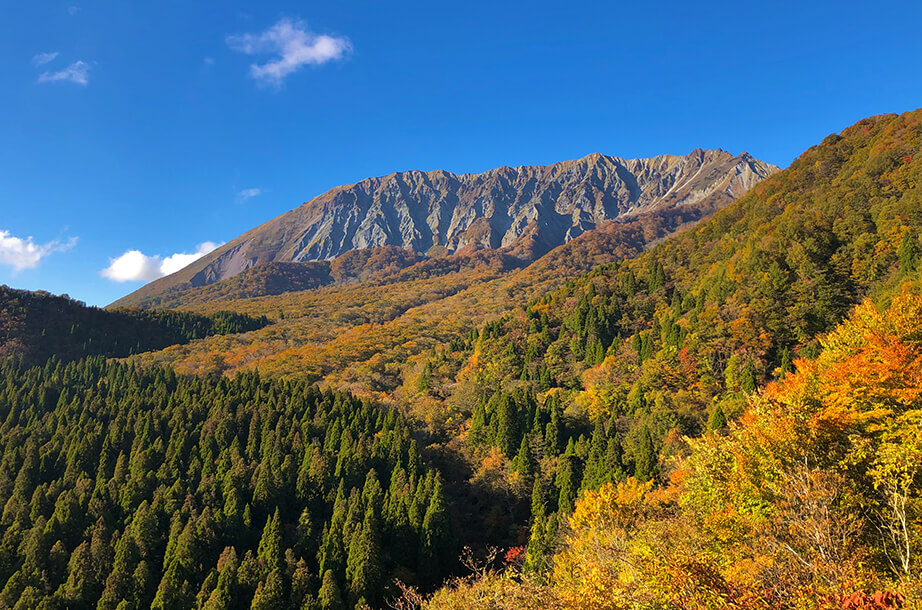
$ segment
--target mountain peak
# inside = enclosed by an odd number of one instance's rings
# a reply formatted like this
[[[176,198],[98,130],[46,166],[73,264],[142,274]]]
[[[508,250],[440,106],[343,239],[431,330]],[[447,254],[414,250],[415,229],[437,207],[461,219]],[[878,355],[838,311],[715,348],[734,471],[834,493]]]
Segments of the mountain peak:
[[[745,167],[739,167],[741,159],[721,150],[696,149],[685,156],[665,155],[643,159],[625,159],[594,152],[582,158],[543,166],[500,167],[476,174],[455,174],[445,170],[423,171],[401,171],[335,188],[246,233],[174,275],[163,278],[118,302],[123,305],[139,302],[137,296],[185,284],[199,286],[226,279],[259,264],[271,262],[302,262],[332,259],[350,250],[393,245],[426,254],[434,245],[452,252],[467,248],[512,248],[520,239],[529,239],[531,255],[538,256],[604,223],[658,209],[695,204],[713,210],[729,203],[778,168],[753,160],[743,159]]]

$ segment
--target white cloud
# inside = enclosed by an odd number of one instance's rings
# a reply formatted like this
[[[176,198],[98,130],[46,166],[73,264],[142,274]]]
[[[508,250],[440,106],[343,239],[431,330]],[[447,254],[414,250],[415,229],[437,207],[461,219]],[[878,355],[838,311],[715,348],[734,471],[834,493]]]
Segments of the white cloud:
[[[36,244],[31,236],[24,239],[11,235],[8,231],[0,230],[0,264],[11,266],[16,273],[24,269],[37,267],[42,259],[52,253],[65,251],[73,247],[77,243],[77,238],[72,238],[65,242],[53,241],[42,244]]]
[[[150,281],[163,275],[160,271],[161,260],[159,256],[149,257],[138,250],[130,250],[115,259],[110,259],[110,266],[100,272],[102,276],[117,282],[136,281]]]
[[[249,55],[274,55],[272,59],[262,64],[251,64],[250,69],[251,76],[262,84],[268,84],[279,88],[284,78],[306,65],[318,65],[345,57],[353,47],[347,38],[312,33],[302,21],[284,18],[260,34],[246,34],[227,37],[227,43],[231,48]]]
[[[33,65],[37,66],[41,66],[47,64],[51,62],[58,57],[59,53],[57,52],[51,52],[47,53],[43,53],[35,55],[32,59]]]
[[[208,241],[198,245],[196,252],[191,254],[181,253],[174,254],[164,259],[160,268],[161,272],[166,275],[176,272],[219,247],[221,244]]]
[[[111,259],[108,267],[100,272],[102,276],[116,282],[141,281],[147,282],[173,273],[182,269],[223,244],[207,241],[198,245],[194,253],[176,253],[164,258],[158,255],[148,256],[137,250],[129,250],[117,258]]]
[[[249,188],[243,190],[239,192],[237,198],[239,202],[244,202],[252,198],[257,197],[263,194],[263,190],[259,188]]]
[[[89,73],[90,65],[83,61],[77,61],[72,63],[61,71],[53,72],[45,72],[40,75],[38,79],[38,83],[55,82],[71,82],[82,85],[87,85],[89,81]]]
[[[69,15],[74,16],[80,11],[80,8],[76,6],[72,5],[67,8],[67,11]]]

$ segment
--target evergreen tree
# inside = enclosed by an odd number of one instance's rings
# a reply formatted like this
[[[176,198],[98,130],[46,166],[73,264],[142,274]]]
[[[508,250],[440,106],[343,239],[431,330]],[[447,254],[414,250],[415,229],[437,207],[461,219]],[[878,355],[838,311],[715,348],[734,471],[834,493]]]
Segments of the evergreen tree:
[[[448,514],[442,487],[441,477],[436,475],[429,501],[422,524],[421,538],[423,545],[421,572],[425,574],[430,578],[439,571],[439,563],[445,556],[450,549],[449,547]]]
[[[285,604],[285,594],[280,570],[276,569],[269,573],[265,581],[260,582],[254,596],[250,606],[251,610],[275,610],[279,608],[283,608]]]
[[[721,406],[717,404],[712,412],[708,426],[710,430],[715,431],[723,430],[727,425],[727,419]]]
[[[781,378],[788,373],[793,372],[794,369],[790,350],[788,346],[785,346],[782,352],[781,362],[780,366]]]
[[[386,575],[399,564],[416,567],[423,550],[436,558],[410,577],[432,584],[445,576],[443,559],[452,554],[447,537],[447,508],[439,481],[422,456],[405,420],[398,413],[344,393],[323,392],[301,380],[263,380],[253,372],[230,377],[178,377],[167,369],[143,369],[102,358],[33,368],[0,359],[0,424],[0,520],[0,569],[5,569],[0,605],[81,608],[226,608],[302,606],[316,601],[310,575],[330,573],[337,585],[350,584],[350,601],[381,602]],[[380,485],[379,472],[392,480],[387,494]],[[239,562],[233,547],[247,549]],[[385,539],[394,554],[380,551]],[[535,417],[527,400],[522,408]]]
[[[327,570],[323,575],[322,582],[317,601],[321,610],[345,610],[345,606],[343,602],[339,587],[336,581],[336,578],[331,570]]]
[[[417,390],[421,392],[427,391],[431,388],[432,378],[432,363],[428,359],[417,381]]]
[[[553,400],[550,406],[550,419],[545,431],[545,450],[548,455],[555,456],[559,454],[561,449],[560,415],[556,400]]]
[[[281,546],[281,535],[279,519],[279,511],[277,507],[274,514],[268,518],[264,527],[261,539],[259,544],[257,556],[266,571],[270,572],[278,570],[281,566],[282,553]]]
[[[374,601],[382,577],[381,566],[381,556],[379,526],[374,511],[369,508],[366,512],[361,528],[353,537],[353,542],[350,546],[348,562],[351,578],[349,584],[349,597],[353,605],[363,598],[367,602]]]
[[[635,457],[635,477],[640,481],[647,481],[655,477],[658,472],[658,456],[655,449],[651,433],[648,426],[646,426],[642,429],[638,451]]]
[[[545,503],[546,503],[543,487],[540,477],[536,477],[533,486],[531,500],[531,516],[532,520],[543,519],[545,515],[546,509]]]
[[[905,231],[898,253],[899,263],[899,270],[903,273],[910,273],[916,271],[920,254],[919,239],[910,231]]]
[[[501,395],[496,405],[496,410],[493,417],[496,421],[494,443],[506,456],[514,455],[519,443],[518,419],[515,410],[514,402],[506,395]]]
[[[581,466],[579,458],[575,454],[567,453],[560,458],[559,464],[556,477],[556,484],[559,491],[558,502],[558,512],[564,514],[568,514],[572,509],[581,484]]]
[[[529,444],[529,439],[527,435],[522,437],[517,454],[513,460],[512,466],[514,471],[527,478],[533,476],[536,466]]]
[[[218,560],[218,581],[204,606],[204,610],[228,610],[234,606],[234,600],[236,591],[238,562],[236,553],[233,547],[226,547]]]

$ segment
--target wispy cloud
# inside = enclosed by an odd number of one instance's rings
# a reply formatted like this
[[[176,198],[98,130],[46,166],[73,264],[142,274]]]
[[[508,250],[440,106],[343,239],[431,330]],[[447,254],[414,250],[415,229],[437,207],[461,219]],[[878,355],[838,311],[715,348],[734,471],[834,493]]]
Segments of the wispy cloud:
[[[80,11],[80,7],[72,5],[67,8],[68,15],[74,16]]]
[[[61,71],[47,71],[38,76],[38,83],[59,82],[70,82],[86,86],[89,82],[89,75],[90,65],[83,61],[75,61]]]
[[[77,241],[75,237],[63,242],[56,240],[41,244],[37,244],[31,236],[24,239],[11,235],[8,231],[0,230],[0,264],[12,267],[15,272],[37,267],[43,258],[55,252],[63,252],[73,247]]]
[[[120,256],[109,260],[109,266],[101,271],[100,275],[113,281],[119,282],[138,281],[150,281],[173,273],[182,269],[222,245],[208,241],[198,245],[194,253],[176,253],[166,257],[158,255],[148,256],[137,250],[128,250]]]
[[[38,66],[42,66],[51,62],[58,57],[59,53],[57,52],[50,52],[48,53],[43,53],[35,55],[32,59],[33,65]]]
[[[238,202],[245,202],[250,199],[257,197],[263,194],[263,190],[259,188],[250,188],[242,190],[238,193],[237,198]]]
[[[250,66],[250,75],[261,84],[280,87],[285,77],[295,72],[305,65],[318,65],[344,58],[353,48],[348,38],[312,33],[303,21],[284,18],[262,33],[227,36],[227,43],[233,49],[249,55],[270,55],[274,57],[262,64],[255,63]]]

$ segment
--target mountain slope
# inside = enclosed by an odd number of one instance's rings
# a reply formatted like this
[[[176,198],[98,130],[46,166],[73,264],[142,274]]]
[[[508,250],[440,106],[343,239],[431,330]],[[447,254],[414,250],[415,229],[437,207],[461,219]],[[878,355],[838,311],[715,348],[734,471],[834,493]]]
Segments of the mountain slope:
[[[542,166],[494,169],[480,174],[457,175],[444,171],[396,173],[332,189],[297,208],[246,233],[175,274],[156,281],[116,302],[116,306],[145,305],[170,290],[202,286],[229,278],[262,263],[318,261],[335,258],[350,250],[395,245],[423,254],[434,249],[453,252],[466,247],[507,248],[529,261],[610,220],[622,219],[657,210],[696,205],[717,210],[778,169],[744,154],[734,156],[724,151],[696,150],[685,156],[663,155],[647,159],[624,159],[596,154],[577,160]]]
[[[574,425],[569,435],[577,437],[581,425],[602,425],[623,444],[623,470],[644,479],[656,478],[680,449],[682,436],[698,436],[710,428],[722,428],[745,408],[748,397],[759,385],[792,371],[794,358],[816,356],[821,336],[836,326],[866,295],[884,304],[905,285],[919,289],[922,262],[922,109],[899,116],[887,115],[866,119],[811,148],[791,165],[709,219],[630,260],[597,269],[485,328],[470,352],[455,354],[462,374],[429,375],[428,387],[451,388],[467,383],[469,395],[486,396],[514,390],[537,398],[554,396],[554,404],[564,410]],[[517,448],[522,438],[541,436],[546,421],[527,412],[502,413],[481,404],[473,419],[471,434],[484,448],[496,444],[511,417],[516,423],[501,449]]]
[[[226,311],[217,311],[208,316],[176,311],[148,311],[127,309],[105,310],[87,306],[64,296],[56,296],[43,292],[31,292],[0,286],[0,359],[15,355],[28,363],[42,364],[53,355],[62,361],[94,356],[121,357],[204,338],[210,335],[238,333],[260,329],[268,323],[265,317],[254,318]]]
[[[393,389],[395,365],[437,345],[447,343],[508,311],[598,266],[637,256],[644,248],[710,215],[714,211],[706,200],[692,204],[648,212],[589,231],[550,252],[522,270],[517,258],[501,250],[485,250],[427,259],[395,272],[381,273],[372,262],[383,248],[351,251],[332,262],[339,278],[357,277],[354,269],[343,274],[341,261],[368,256],[357,283],[341,282],[299,292],[243,298],[237,282],[279,264],[261,265],[227,280],[199,288],[174,289],[147,302],[179,306],[204,315],[226,309],[250,315],[265,315],[277,321],[270,327],[246,334],[211,338],[141,356],[141,362],[175,365],[181,372],[230,372],[240,368],[257,367],[262,372],[286,375],[314,375],[325,378],[334,385],[359,381],[355,389]],[[312,268],[326,262],[285,264]],[[392,372],[379,379],[379,369],[386,364]]]

